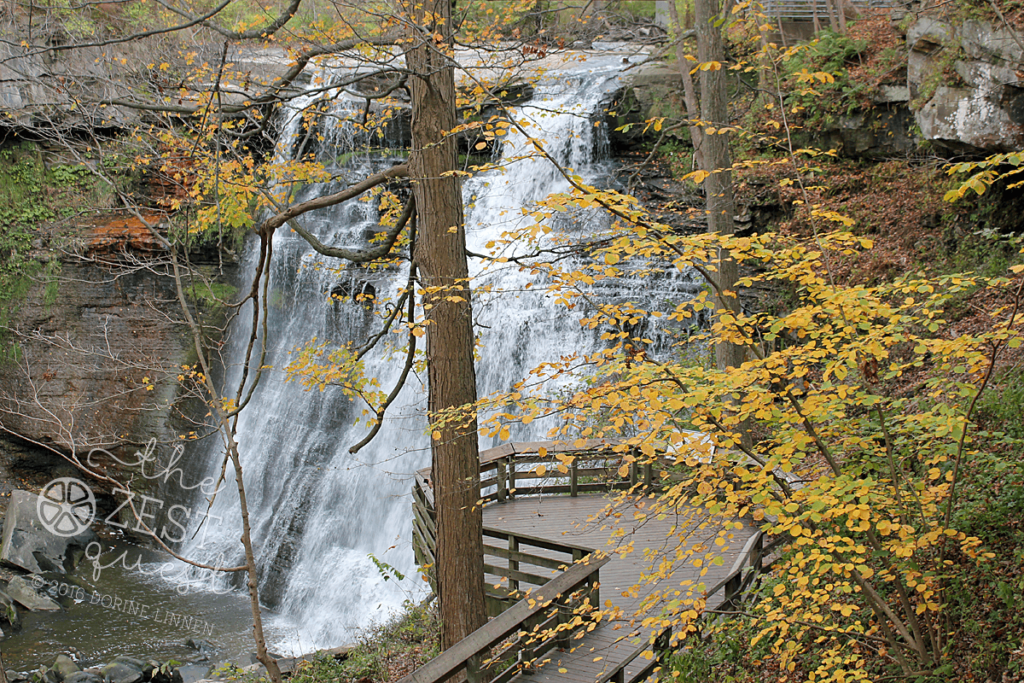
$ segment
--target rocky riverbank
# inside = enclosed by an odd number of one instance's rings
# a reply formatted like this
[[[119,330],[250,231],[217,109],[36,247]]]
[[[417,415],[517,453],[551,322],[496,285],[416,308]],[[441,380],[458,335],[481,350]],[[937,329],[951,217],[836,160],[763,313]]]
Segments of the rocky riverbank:
[[[105,664],[93,665],[78,655],[77,651],[73,651],[67,655],[59,655],[50,666],[40,666],[36,671],[20,672],[10,669],[5,672],[9,683],[25,682],[30,683],[191,683],[183,678],[182,673],[174,661],[161,663],[154,660],[147,661],[125,656],[120,656]]]

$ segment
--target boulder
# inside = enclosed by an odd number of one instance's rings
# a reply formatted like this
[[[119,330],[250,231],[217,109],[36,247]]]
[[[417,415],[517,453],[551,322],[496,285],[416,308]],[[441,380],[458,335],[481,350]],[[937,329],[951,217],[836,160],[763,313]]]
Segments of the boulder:
[[[1024,147],[1024,125],[1014,120],[1013,113],[1018,109],[1024,110],[1024,90],[1019,95],[1020,102],[1014,108],[1008,108],[988,90],[983,88],[956,88],[943,86],[938,88],[932,97],[917,114],[917,120],[924,138],[951,149],[969,152],[979,150],[990,152],[1008,152]]]
[[[1024,90],[1015,69],[1024,57],[1024,36],[987,22],[971,20],[956,25],[923,15],[908,30],[908,87],[917,107],[916,120],[923,137],[944,148],[960,153],[988,153],[1014,151],[1024,147]]]
[[[62,654],[57,657],[51,668],[57,675],[60,680],[66,682],[69,677],[76,673],[82,672],[78,666],[69,656]]]
[[[205,640],[197,638],[188,638],[185,643],[186,646],[197,651],[199,655],[198,661],[209,661],[210,657],[214,650],[213,644]]]
[[[147,664],[141,660],[136,658],[120,655],[122,656],[115,657],[112,663],[121,663],[132,667],[144,672],[146,670]]]
[[[638,150],[661,137],[661,132],[646,123],[648,119],[664,117],[675,119],[684,118],[685,108],[682,97],[679,72],[673,67],[657,64],[648,64],[638,69],[625,78],[626,85],[613,93],[605,106],[604,122],[613,151],[619,153]],[[679,128],[666,132],[666,137],[689,145],[690,140],[688,129]]]
[[[6,592],[0,591],[0,616],[7,621],[10,625],[16,629],[20,627],[20,618],[13,600]]]
[[[188,638],[184,644],[187,647],[202,652],[212,650],[213,646],[210,642],[203,639],[195,638]]]
[[[64,683],[104,683],[103,677],[94,673],[88,672],[80,671],[65,678]]]
[[[180,667],[177,667],[172,670],[170,676],[170,683],[195,683],[206,678],[210,671],[210,665],[191,664],[187,664]],[[155,683],[167,683],[166,681],[160,680],[154,678]]]
[[[144,676],[141,665],[137,667],[123,661],[116,660],[100,669],[105,683],[138,683],[143,680]]]
[[[61,683],[58,679],[57,674],[48,668],[44,666],[31,674],[31,680],[35,683]]]
[[[15,490],[10,497],[4,522],[2,545],[0,549],[0,561],[32,573],[53,572],[66,573],[74,569],[74,559],[79,557],[89,543],[98,540],[94,532],[88,528],[75,535],[63,536],[53,532],[45,526],[39,518],[38,510],[39,496],[27,491]]]
[[[48,597],[39,594],[29,581],[21,577],[13,577],[4,590],[14,601],[29,611],[60,611],[60,605]]]

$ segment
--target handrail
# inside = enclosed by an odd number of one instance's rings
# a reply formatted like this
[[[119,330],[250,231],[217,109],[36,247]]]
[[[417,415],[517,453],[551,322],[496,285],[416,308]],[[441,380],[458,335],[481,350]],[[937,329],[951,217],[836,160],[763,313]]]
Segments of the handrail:
[[[725,599],[721,605],[731,607],[742,598],[742,594],[756,578],[762,572],[772,564],[764,565],[764,559],[770,552],[788,541],[787,537],[778,537],[764,545],[767,535],[761,530],[749,538],[733,564],[728,575],[704,594],[705,603],[714,595],[724,590]],[[653,673],[654,668],[662,664],[662,656],[653,658],[649,664],[626,680],[625,675],[625,668],[647,649],[646,643],[612,669],[604,673],[595,683],[633,683],[644,680]],[[663,653],[670,647],[673,628],[669,625],[655,638],[654,649]],[[702,619],[706,612],[697,619]]]
[[[572,498],[580,493],[635,489],[641,485],[649,490],[662,480],[661,467],[674,463],[675,459],[670,456],[647,458],[629,447],[626,439],[589,439],[579,440],[512,442],[480,451],[481,501],[483,505],[499,503],[524,495],[568,494]],[[550,568],[551,559],[525,552],[524,547],[540,548],[566,555],[566,565],[590,553],[590,549],[485,527],[485,537],[506,536],[507,550],[485,545],[485,566],[487,573],[508,582],[508,590],[487,583],[486,587],[488,610],[494,616],[511,605],[522,585],[541,586],[545,577],[521,571],[521,565]],[[431,467],[415,472],[413,491],[413,548],[418,565],[433,565],[436,561],[436,519]],[[575,455],[562,473],[552,464],[552,456]],[[548,465],[544,474],[537,474],[537,465]],[[622,474],[622,460],[628,461],[628,469]],[[503,559],[488,562],[487,555]],[[705,438],[694,432],[699,441]]]
[[[507,592],[487,586],[488,609],[497,615],[487,624],[427,664],[402,679],[399,683],[438,683],[466,666],[469,683],[506,683],[520,671],[528,673],[532,660],[556,645],[567,644],[571,631],[562,635],[566,605],[560,606],[551,617],[532,624],[534,633],[544,634],[541,641],[516,644],[485,666],[480,666],[480,657],[550,605],[554,595],[576,591],[586,583],[591,605],[599,606],[597,570],[611,559],[607,557],[597,558],[589,548],[485,526],[484,537],[506,540],[507,549],[484,544],[486,573],[509,580]],[[510,443],[480,452],[481,490],[492,485],[495,491],[482,495],[483,504],[496,503],[524,494],[553,493],[576,495],[580,491],[632,488],[639,486],[642,475],[644,488],[651,488],[662,476],[655,477],[654,464],[668,464],[675,459],[662,456],[640,463],[635,451],[616,452],[611,449],[626,442],[622,440],[587,440],[584,444],[548,441]],[[765,545],[766,533],[759,531],[748,539],[727,576],[705,593],[705,601],[720,592],[724,592],[723,606],[732,607],[763,570],[766,555],[789,539],[777,538]],[[434,563],[436,553],[436,519],[430,467],[416,472],[413,493],[414,525],[413,544],[418,564]],[[627,681],[624,669],[648,648],[645,643],[594,683],[635,683],[648,677],[662,660],[656,658]],[[568,472],[551,473],[549,477],[532,472],[518,472],[515,466],[551,462],[538,454],[541,448],[552,454],[575,454]],[[569,567],[562,574],[541,585],[542,577],[521,570],[523,564],[550,569]],[[587,466],[594,461],[612,458],[624,459],[631,455],[627,476],[620,476],[618,468]],[[672,626],[657,635],[654,648],[664,652],[671,644]],[[567,555],[565,562],[523,551],[530,546]],[[511,652],[517,656],[513,666],[490,678],[480,678],[508,659]],[[519,595],[523,583],[541,587],[528,599],[511,604]],[[613,470],[618,478],[592,485],[585,478],[604,475]],[[552,477],[569,478],[569,484],[546,484],[543,479]],[[487,555],[505,560],[507,568],[486,562]],[[516,487],[517,474],[534,481],[524,487]],[[493,479],[484,479],[484,473],[494,472]]]
[[[790,21],[811,21],[815,15],[823,22],[827,22],[829,15],[829,6],[826,0],[763,0],[762,9],[766,16],[779,20]],[[850,0],[855,9],[880,10],[891,9],[898,4],[893,0]]]
[[[593,549],[567,542],[535,537],[524,533],[485,526],[483,530],[484,542],[484,566],[486,574],[498,578],[497,586],[493,580],[485,582],[485,594],[489,616],[497,616],[521,597],[520,591],[527,586],[542,587],[550,578],[544,570],[561,570],[591,555]],[[435,513],[418,481],[413,490],[413,547],[416,560],[421,566],[435,564],[437,547]],[[432,573],[427,572],[431,587],[436,590]],[[547,550],[547,554],[531,553],[532,549]],[[559,557],[551,558],[550,553],[556,553]],[[500,583],[507,583],[507,588],[501,587]]]
[[[482,451],[480,455],[481,496],[484,504],[514,499],[517,495],[548,494],[568,494],[573,498],[580,493],[629,489],[635,487],[642,481],[645,487],[652,487],[660,476],[656,471],[657,465],[669,465],[673,460],[664,456],[652,459],[640,457],[633,446],[617,452],[613,449],[629,445],[627,439],[589,439],[570,441],[513,442]],[[536,468],[525,472],[520,467],[524,465],[551,465],[553,455],[570,454],[575,456],[568,465],[561,465],[564,471],[559,471],[558,465],[548,468],[544,474],[537,474]],[[629,464],[626,476],[620,474],[620,467],[610,467],[600,461],[618,461],[627,460]],[[419,473],[429,481],[429,468]],[[542,449],[546,452],[544,457],[538,454]]]
[[[599,569],[612,558],[602,557],[573,566],[538,589],[527,599],[522,600],[472,633],[455,645],[401,679],[398,683],[436,683],[444,680],[465,668],[476,669],[467,672],[467,679],[479,682],[501,678],[506,680],[523,668],[528,667],[540,649],[537,644],[520,649],[512,666],[491,679],[480,679],[480,673],[491,667],[480,667],[478,661],[489,654],[491,649],[521,629],[525,623],[540,616],[559,598],[564,599],[561,605],[556,604],[554,619],[562,618],[569,601],[564,598],[583,587],[595,585]],[[572,630],[563,628],[556,636],[559,640],[570,638]],[[588,594],[579,603],[589,598]]]
[[[482,503],[500,502],[518,495],[540,493],[568,493],[574,497],[579,492],[617,490],[636,486],[642,479],[646,487],[655,484],[655,465],[672,465],[675,459],[664,455],[652,459],[638,455],[634,446],[615,452],[616,447],[628,446],[628,439],[588,439],[524,442],[511,442],[479,452]],[[563,473],[554,466],[541,475],[533,471],[520,471],[515,465],[536,465],[551,464],[551,459],[547,455],[569,454],[576,455]],[[586,466],[590,460],[628,460],[630,465],[626,476],[618,476],[618,468]],[[416,472],[416,479],[425,490],[431,487],[431,467],[426,467]],[[517,488],[516,480],[540,481]],[[544,483],[550,479],[567,480],[568,484]],[[585,479],[605,477],[606,481],[588,482]],[[491,492],[483,492],[490,487],[496,488]],[[545,456],[538,455],[541,450],[545,450]],[[703,440],[698,432],[691,433]],[[428,495],[432,505],[432,491]]]

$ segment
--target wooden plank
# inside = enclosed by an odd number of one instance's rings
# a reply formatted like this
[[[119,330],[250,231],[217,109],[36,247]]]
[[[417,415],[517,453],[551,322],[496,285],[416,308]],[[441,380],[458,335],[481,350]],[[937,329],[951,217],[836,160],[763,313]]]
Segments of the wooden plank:
[[[504,612],[509,606],[505,599],[487,594],[485,594],[485,603],[488,617],[493,618],[498,616]]]
[[[511,580],[527,582],[535,586],[542,586],[548,582],[551,578],[550,576],[545,577],[513,569],[498,567],[484,563],[484,568],[485,572],[497,576],[507,578]]]
[[[400,683],[437,683],[463,668],[469,658],[481,653],[517,631],[525,620],[550,607],[550,601],[559,595],[571,592],[607,562],[609,558],[603,558],[588,565],[576,565],[535,591],[530,601],[521,600],[503,613],[472,633],[466,638],[415,671],[400,679]]]
[[[520,485],[515,488],[516,495],[520,496],[541,495],[571,494],[572,489],[570,485],[552,485],[528,486]],[[617,482],[605,483],[596,482],[578,484],[578,492],[602,493],[611,490],[627,490],[633,486],[625,481],[615,481]]]
[[[429,530],[432,538],[436,538],[436,524],[432,516],[423,506],[413,503],[413,510],[415,518],[419,519],[425,528]]]
[[[422,516],[421,512],[414,508],[413,509],[413,521],[415,528],[419,529],[426,539],[430,542],[432,547],[436,547],[436,534],[433,527],[424,520],[430,518],[427,516]]]
[[[484,527],[484,535],[499,538],[503,538],[507,539],[514,536],[519,540],[520,544],[528,545],[558,552],[569,553],[574,550],[581,551],[585,554],[589,554],[593,552],[591,548],[576,544],[559,541],[554,541],[540,537],[518,532],[512,532],[490,527]]]
[[[432,556],[436,555],[436,538],[430,533],[429,529],[425,528],[422,523],[418,518],[414,517],[413,522],[414,528],[421,540],[425,549],[429,551]]]
[[[529,564],[550,569],[561,570],[566,569],[569,563],[526,553],[520,551],[516,551],[484,544],[484,554],[510,559]]]
[[[542,448],[549,451],[554,446],[554,442],[550,441],[534,441],[532,442],[518,442],[511,444],[513,447],[516,455],[537,453]]]
[[[512,444],[507,443],[503,445],[481,451],[479,455],[481,463],[488,463],[514,454],[515,450]]]

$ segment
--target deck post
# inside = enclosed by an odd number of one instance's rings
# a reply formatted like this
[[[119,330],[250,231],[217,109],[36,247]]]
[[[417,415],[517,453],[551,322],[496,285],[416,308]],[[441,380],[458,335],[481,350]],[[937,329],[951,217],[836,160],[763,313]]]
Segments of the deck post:
[[[644,464],[644,487],[647,489],[651,489],[653,482],[653,465],[650,461]]]
[[[731,611],[735,609],[739,596],[739,590],[742,583],[742,573],[739,572],[727,581],[725,588],[725,599],[721,607]]]
[[[497,486],[496,493],[498,502],[505,502],[507,493],[506,478],[506,471],[505,462],[499,459],[496,463],[497,469],[496,473],[497,479]]]
[[[536,636],[532,630],[536,623],[535,616],[523,622],[523,630],[526,636],[520,636],[520,655],[521,673],[524,675],[534,675],[536,672],[535,661],[535,647],[534,640]]]
[[[517,553],[520,549],[518,536],[510,532],[508,539],[508,549]],[[514,579],[510,575],[509,580],[509,590],[518,591],[520,587],[519,579]],[[513,571],[518,571],[520,567],[519,561],[510,558],[508,562],[510,573]]]
[[[483,678],[482,673],[483,667],[480,666],[483,659],[482,654],[477,654],[470,657],[466,660],[465,673],[466,671],[466,683],[482,683]]]
[[[635,487],[638,481],[637,464],[635,460],[630,463],[629,468],[629,483],[631,488]]]
[[[566,598],[561,596],[557,602],[557,626],[558,630],[555,639],[556,647],[565,650],[569,649],[571,630],[560,630],[572,619],[572,610]]]
[[[510,500],[515,498],[516,478],[516,468],[513,460],[513,456],[510,455],[505,458],[508,468],[508,497]]]
[[[578,473],[577,458],[573,456],[570,466],[570,497],[577,497],[578,491]]]

